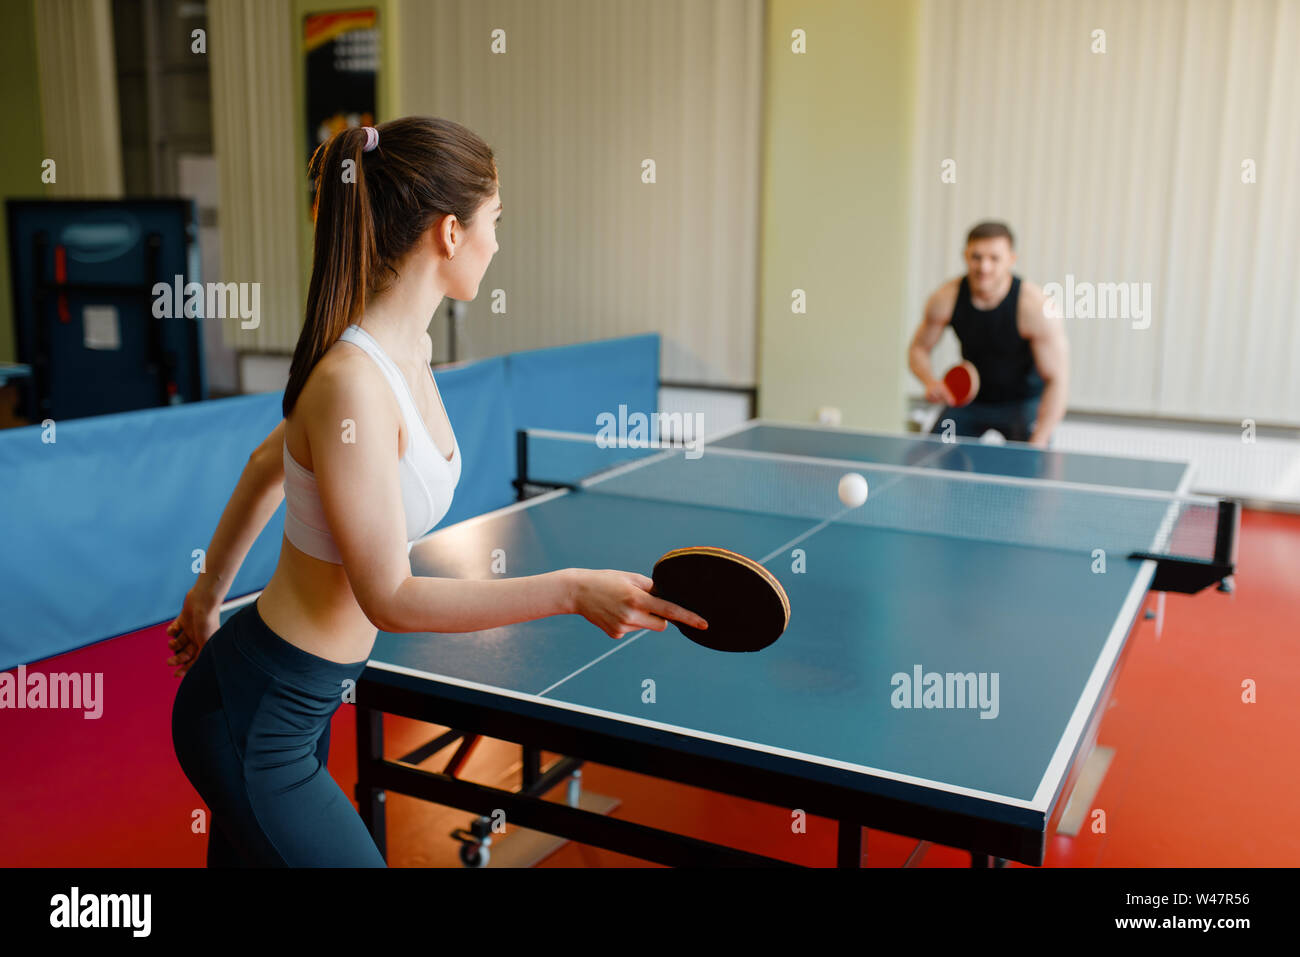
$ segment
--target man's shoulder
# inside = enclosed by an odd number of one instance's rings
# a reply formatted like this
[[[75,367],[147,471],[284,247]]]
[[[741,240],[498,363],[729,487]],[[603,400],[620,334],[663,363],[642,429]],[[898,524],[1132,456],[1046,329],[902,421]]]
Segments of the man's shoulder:
[[[945,321],[949,320],[956,304],[961,284],[965,277],[959,275],[948,280],[939,285],[931,294],[926,304],[926,317]]]
[[[1021,278],[1020,293],[1017,308],[1017,315],[1023,328],[1030,330],[1041,330],[1047,327],[1051,320],[1060,318],[1059,307],[1055,300],[1048,296],[1039,284]]]
[[[1023,304],[1026,300],[1041,303],[1046,298],[1042,287],[1038,284],[1032,281],[1016,275],[1016,278],[1020,284],[1020,302]]]

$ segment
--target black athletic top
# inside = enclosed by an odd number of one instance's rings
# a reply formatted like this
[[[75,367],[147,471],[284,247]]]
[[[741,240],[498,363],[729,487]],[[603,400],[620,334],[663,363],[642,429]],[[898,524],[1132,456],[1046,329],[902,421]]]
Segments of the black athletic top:
[[[1029,342],[1020,336],[1016,320],[1021,279],[1014,276],[1009,292],[997,306],[988,310],[977,309],[971,301],[968,277],[962,278],[950,325],[959,339],[963,359],[971,362],[978,370],[980,382],[975,402],[1002,402],[1038,397],[1042,392],[1045,384],[1038,373]]]

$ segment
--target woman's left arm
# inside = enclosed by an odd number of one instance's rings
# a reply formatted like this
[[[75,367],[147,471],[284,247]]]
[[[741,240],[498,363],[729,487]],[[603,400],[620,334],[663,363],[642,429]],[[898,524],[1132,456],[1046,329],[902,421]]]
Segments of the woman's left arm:
[[[187,594],[182,611],[168,627],[169,645],[175,653],[167,662],[178,668],[177,675],[186,671],[219,623],[219,606],[226,597],[236,574],[251,547],[283,499],[283,459],[284,423],[283,419],[258,448],[254,450],[224,511],[205,555],[204,568]]]

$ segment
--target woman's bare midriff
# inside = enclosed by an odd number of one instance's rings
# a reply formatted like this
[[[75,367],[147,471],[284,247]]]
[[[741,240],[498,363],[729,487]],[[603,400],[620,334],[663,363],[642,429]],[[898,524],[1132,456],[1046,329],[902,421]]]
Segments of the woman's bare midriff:
[[[334,662],[352,663],[368,659],[378,631],[357,604],[343,566],[319,560],[299,550],[283,537],[280,558],[272,578],[258,600],[258,611],[268,627],[285,640],[307,652]]]
[[[301,551],[282,536],[280,556],[275,572],[257,601],[257,608],[267,626],[283,639],[305,651],[334,662],[356,663],[369,657],[378,632],[357,603],[343,565],[320,560]],[[424,423],[434,423],[433,436],[443,449],[451,446],[451,431],[442,402],[432,386],[428,373],[400,368],[411,388]],[[285,441],[292,458],[309,471],[314,471],[309,444],[303,428],[292,414],[285,424]],[[398,431],[398,457],[404,454],[408,438],[398,403],[393,396],[392,415]],[[336,343],[320,361],[326,363],[337,350],[358,348],[349,343]]]

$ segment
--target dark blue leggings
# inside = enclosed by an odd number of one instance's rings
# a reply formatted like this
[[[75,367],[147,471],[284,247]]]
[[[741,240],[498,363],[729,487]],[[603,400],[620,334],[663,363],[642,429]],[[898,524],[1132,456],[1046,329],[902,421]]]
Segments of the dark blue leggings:
[[[1033,397],[1028,399],[999,402],[981,402],[977,400],[964,407],[957,408],[945,406],[931,429],[932,434],[944,432],[946,419],[953,421],[953,433],[958,436],[979,438],[988,429],[996,429],[1009,441],[1029,441],[1037,416],[1041,397]]]
[[[330,719],[341,703],[346,683],[357,681],[366,662],[341,664],[313,655],[280,638],[264,623],[254,601],[227,620],[206,644],[180,684],[172,711],[173,744],[180,766],[211,811],[207,857],[208,867],[387,866],[362,819],[327,770]]]

